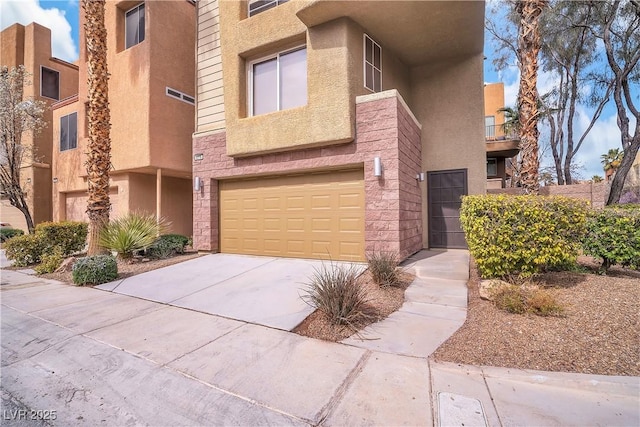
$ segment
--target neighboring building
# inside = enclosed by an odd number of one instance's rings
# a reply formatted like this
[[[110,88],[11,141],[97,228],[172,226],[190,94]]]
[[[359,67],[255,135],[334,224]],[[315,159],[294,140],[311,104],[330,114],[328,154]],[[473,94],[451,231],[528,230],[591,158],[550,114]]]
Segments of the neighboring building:
[[[519,152],[519,136],[515,130],[505,126],[505,116],[504,111],[499,111],[505,107],[504,94],[504,83],[489,83],[484,85],[485,136],[486,142],[486,154],[487,164],[486,168],[487,176],[487,188],[492,189],[505,187],[512,174],[512,160]]]
[[[626,180],[626,186],[632,188],[636,189],[636,191],[640,190],[640,151],[638,151],[634,161],[631,168],[628,173]]]
[[[194,129],[195,101],[195,6],[191,1],[129,1],[107,2],[105,17],[107,32],[110,113],[111,117],[111,218],[133,211],[152,213],[172,221],[172,232],[188,235],[192,232],[191,137]],[[53,194],[53,219],[87,220],[85,212],[87,204],[87,175],[85,166],[88,137],[87,111],[88,101],[87,66],[86,47],[80,43],[80,85],[74,97],[62,100],[54,105]],[[83,17],[81,13],[80,40],[84,41]]]
[[[78,85],[78,66],[51,56],[51,30],[34,22],[26,26],[17,23],[0,32],[0,65],[12,68],[23,64],[30,75],[31,85],[25,85],[24,97],[44,101],[49,107],[58,100],[76,94]],[[36,137],[29,133],[23,134],[22,144],[34,147],[35,155],[33,159],[29,158],[23,169],[21,180],[26,191],[28,204],[35,224],[52,219],[51,205],[52,177],[51,173],[53,134],[53,116],[51,108],[46,108],[43,118],[47,125]],[[17,218],[23,213],[9,212],[17,209],[3,203],[2,216]],[[11,223],[17,227],[27,226],[23,219],[19,224]]]
[[[423,248],[458,248],[466,246],[458,219],[461,194],[484,194],[486,179],[483,115],[483,34],[484,2],[470,1],[448,2],[282,1],[252,1],[198,0],[196,131],[193,138],[194,210],[194,245],[196,249],[234,253],[341,260],[363,260],[367,251],[396,251],[402,259]]]

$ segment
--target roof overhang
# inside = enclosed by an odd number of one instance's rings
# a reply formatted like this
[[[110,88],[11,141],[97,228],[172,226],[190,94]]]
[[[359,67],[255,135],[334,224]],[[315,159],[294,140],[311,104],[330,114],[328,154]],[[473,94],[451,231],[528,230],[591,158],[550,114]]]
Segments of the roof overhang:
[[[463,0],[437,1],[426,0],[418,1],[363,0],[349,1],[315,0],[297,12],[297,16],[308,28],[343,17],[348,17],[362,26],[377,41],[393,51],[408,66],[424,64],[434,60],[473,55],[483,53],[484,33],[484,1]]]

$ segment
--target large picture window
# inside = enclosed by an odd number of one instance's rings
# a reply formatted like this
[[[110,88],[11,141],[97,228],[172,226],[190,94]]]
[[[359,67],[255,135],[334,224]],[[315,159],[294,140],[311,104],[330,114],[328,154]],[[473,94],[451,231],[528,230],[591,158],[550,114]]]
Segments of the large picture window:
[[[41,67],[41,96],[49,98],[56,100],[59,100],[59,72],[45,67]]]
[[[382,89],[382,61],[381,46],[374,41],[368,36],[368,35],[364,34],[364,84],[366,88],[374,92],[380,92]]]
[[[125,50],[145,40],[145,7],[143,3],[125,12]]]
[[[68,115],[61,117],[60,122],[60,151],[65,151],[71,149],[77,148],[77,113],[75,112]]]
[[[307,78],[306,47],[280,53],[270,58],[250,63],[250,93],[251,106],[250,110],[252,115],[258,115],[307,105]]]

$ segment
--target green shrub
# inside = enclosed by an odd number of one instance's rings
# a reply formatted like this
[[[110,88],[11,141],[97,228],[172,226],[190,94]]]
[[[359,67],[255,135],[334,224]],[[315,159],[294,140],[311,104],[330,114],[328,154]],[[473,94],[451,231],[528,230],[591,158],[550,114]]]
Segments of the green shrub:
[[[65,258],[62,247],[57,246],[50,252],[42,255],[40,264],[35,267],[35,271],[39,274],[44,274],[53,272],[61,265]]]
[[[64,256],[69,255],[83,250],[87,241],[88,224],[83,222],[65,221],[59,222],[44,222],[37,225],[35,229],[35,234],[42,236],[47,248],[51,250],[56,247],[61,247]]]
[[[516,314],[532,313],[541,316],[555,316],[563,314],[563,309],[561,305],[557,303],[554,297],[548,290],[531,286],[526,286],[508,285],[510,286],[499,287],[493,296],[495,305],[499,308],[508,312]]]
[[[117,263],[115,258],[110,255],[97,255],[95,256],[85,257],[77,259],[72,268],[72,276],[74,284],[82,285],[91,284],[96,285],[115,280],[118,274],[117,269]]]
[[[47,247],[41,235],[37,234],[29,234],[13,237],[5,242],[6,257],[13,261],[13,265],[19,267],[23,267],[38,263],[41,261],[41,257]]]
[[[617,264],[636,269],[640,269],[640,208],[630,208],[627,204],[624,209],[617,206],[591,212],[587,221],[587,232],[582,242],[584,253],[594,257],[602,259],[602,268],[606,271],[613,265]]]
[[[320,269],[316,269],[305,289],[305,293],[302,297],[307,304],[325,313],[332,323],[338,325],[350,325],[365,315],[364,310],[367,299],[366,293],[356,280],[359,274],[357,267],[336,265],[332,263],[329,268],[324,263]]]
[[[395,286],[400,282],[398,266],[399,264],[398,258],[396,253],[382,251],[384,252],[374,252],[366,254],[368,266],[368,269],[374,282],[381,286]]]
[[[4,242],[9,239],[13,237],[24,235],[24,231],[20,229],[8,228],[0,228],[0,242]]]
[[[147,250],[147,253],[150,257],[162,259],[167,258],[176,254],[182,254],[189,241],[189,238],[185,236],[176,234],[168,234],[159,237]]]
[[[587,203],[581,200],[561,197],[489,195],[485,196],[467,196],[463,198],[460,219],[470,251],[476,262],[483,278],[504,277],[510,275],[520,275],[525,278],[539,273],[545,269],[575,263],[580,249],[580,240],[584,234],[587,211]]]
[[[146,248],[153,244],[158,236],[166,227],[164,219],[158,223],[155,215],[136,213],[134,212],[110,221],[103,229],[100,236],[100,245],[110,250],[117,252],[118,256],[124,259],[132,257],[135,252]]]

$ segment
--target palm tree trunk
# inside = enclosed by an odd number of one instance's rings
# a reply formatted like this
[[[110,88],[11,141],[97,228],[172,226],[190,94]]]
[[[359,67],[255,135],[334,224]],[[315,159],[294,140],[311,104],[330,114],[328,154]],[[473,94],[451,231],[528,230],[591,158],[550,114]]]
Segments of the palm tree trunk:
[[[110,116],[108,98],[107,35],[104,19],[105,9],[105,0],[81,0],[85,15],[85,27],[87,51],[88,97],[89,139],[87,160],[86,164],[88,177],[88,200],[87,213],[89,218],[88,255],[94,255],[104,251],[99,244],[99,236],[102,229],[109,220],[109,211],[110,207],[109,192],[110,144]]]
[[[541,44],[540,39],[538,21],[540,15],[548,0],[517,0],[515,9],[520,16],[520,26],[518,42],[518,57],[521,74],[518,102],[521,136],[520,142],[522,157],[521,182],[526,194],[539,194],[539,173],[538,142],[539,132],[537,127],[538,115],[537,106],[538,100],[537,85],[538,63],[537,59]]]

